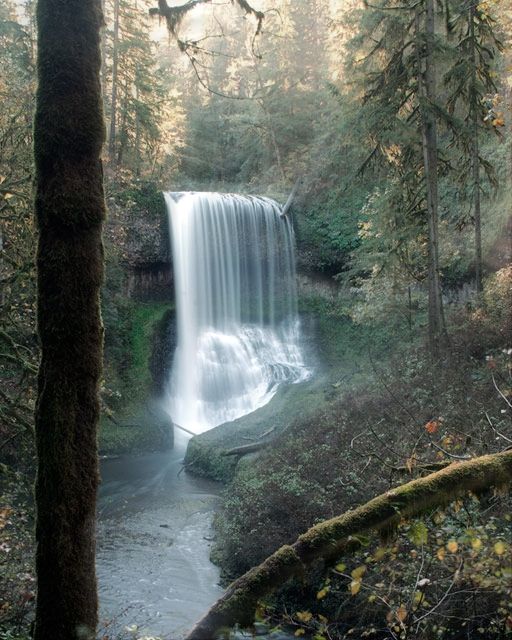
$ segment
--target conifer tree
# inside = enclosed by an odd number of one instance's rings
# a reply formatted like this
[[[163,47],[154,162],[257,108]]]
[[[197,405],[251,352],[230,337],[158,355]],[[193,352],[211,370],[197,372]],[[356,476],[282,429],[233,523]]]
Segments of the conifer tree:
[[[438,100],[435,75],[437,40],[435,21],[435,9],[433,0],[422,0],[418,2],[400,2],[385,0],[379,5],[368,5],[362,16],[359,33],[352,44],[358,52],[359,60],[355,68],[361,75],[363,109],[362,114],[372,148],[367,162],[379,162],[390,177],[387,199],[393,208],[387,216],[394,221],[387,226],[395,235],[392,252],[400,258],[408,261],[406,268],[412,270],[411,258],[417,262],[411,247],[422,236],[425,240],[425,273],[428,286],[428,337],[431,355],[437,359],[447,340],[440,280],[439,237],[439,196],[438,192],[439,148],[437,125]]]
[[[454,117],[448,120],[453,132],[454,139],[462,153],[459,163],[459,169],[463,182],[470,182],[473,218],[475,233],[475,277],[477,294],[482,294],[482,245],[481,198],[483,187],[483,171],[492,182],[494,177],[491,165],[480,154],[480,140],[484,131],[488,132],[500,124],[492,119],[489,121],[485,100],[486,95],[497,91],[494,69],[494,60],[501,46],[495,32],[496,25],[493,19],[478,0],[455,0],[449,20],[449,27],[455,37],[449,58],[453,61],[443,78],[448,91],[447,111]]]
[[[104,87],[110,87],[105,102],[105,110],[109,128],[108,149],[109,165],[115,175],[120,170],[125,169],[138,176],[152,171],[157,157],[162,161],[161,150],[167,142],[162,139],[166,116],[169,116],[171,101],[169,88],[165,86],[164,75],[157,62],[157,43],[151,39],[151,19],[148,12],[149,4],[147,0],[128,1],[124,0],[105,1],[107,27],[104,37]]]

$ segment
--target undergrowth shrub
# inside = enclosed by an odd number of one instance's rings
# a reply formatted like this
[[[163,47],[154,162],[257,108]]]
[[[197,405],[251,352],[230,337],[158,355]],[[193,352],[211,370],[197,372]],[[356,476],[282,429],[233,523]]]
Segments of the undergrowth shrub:
[[[429,640],[435,638],[504,638],[512,634],[512,561],[510,500],[499,496],[489,496],[481,501],[472,496],[465,500],[458,500],[446,509],[436,509],[422,519],[402,524],[393,540],[385,544],[373,539],[360,537],[360,550],[346,556],[306,590],[302,588],[300,605],[293,608],[283,606],[283,599],[278,596],[273,603],[260,610],[260,620],[275,627],[283,627],[297,636],[313,637],[317,640],[339,640],[353,638]]]

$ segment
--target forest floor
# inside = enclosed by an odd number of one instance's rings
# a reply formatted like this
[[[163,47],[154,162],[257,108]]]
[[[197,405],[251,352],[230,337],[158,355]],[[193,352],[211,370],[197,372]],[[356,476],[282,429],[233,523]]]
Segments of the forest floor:
[[[289,425],[281,430],[270,446],[242,459],[224,493],[224,501],[215,523],[217,536],[213,554],[227,581],[243,573],[317,522],[339,514],[407,480],[429,472],[430,467],[504,449],[512,442],[511,406],[512,384],[511,320],[507,305],[511,270],[503,270],[488,287],[484,306],[453,306],[449,311],[451,346],[437,365],[429,358],[419,337],[409,340],[411,332],[391,330],[388,319],[373,327],[357,325],[331,308],[318,315],[323,340],[318,343],[330,380],[324,388],[324,402],[304,402],[310,408],[298,417],[291,411]],[[510,568],[512,564],[510,497],[495,495],[479,501],[473,498],[404,525],[393,544],[383,545],[370,539],[362,541],[362,551],[339,563],[334,571],[318,570],[307,583],[289,585],[261,614],[271,625],[282,624],[298,634],[311,634],[319,638],[370,637],[377,638],[506,637],[512,625],[512,605],[510,601]],[[418,589],[418,581],[432,586],[428,597]],[[423,335],[420,316],[416,316],[416,335]]]

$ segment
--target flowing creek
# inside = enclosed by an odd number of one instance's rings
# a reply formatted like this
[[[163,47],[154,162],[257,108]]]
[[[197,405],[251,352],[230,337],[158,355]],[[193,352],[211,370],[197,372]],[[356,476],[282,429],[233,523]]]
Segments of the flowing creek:
[[[101,462],[102,481],[99,498],[97,567],[100,602],[100,630],[112,637],[127,636],[126,627],[137,624],[137,637],[145,635],[179,639],[223,592],[219,584],[219,570],[209,560],[212,518],[219,499],[219,484],[181,473],[186,444],[178,435],[175,449],[168,452],[123,457]]]
[[[192,433],[199,433],[248,414],[269,403],[283,383],[300,383],[310,378],[311,372],[304,362],[297,302],[293,229],[289,220],[280,216],[280,207],[271,199],[212,193],[167,194],[166,198],[170,219],[176,287],[178,341],[166,399],[167,409],[172,421]],[[152,636],[178,640],[224,591],[219,585],[219,570],[209,560],[212,518],[219,501],[219,484],[181,473],[187,442],[178,430],[174,451],[104,460],[101,467],[102,482],[99,497],[97,567],[100,601],[100,634],[113,638]]]

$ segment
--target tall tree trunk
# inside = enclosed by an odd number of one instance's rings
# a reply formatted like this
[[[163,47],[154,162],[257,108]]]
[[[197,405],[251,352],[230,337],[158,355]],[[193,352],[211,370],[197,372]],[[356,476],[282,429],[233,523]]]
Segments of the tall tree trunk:
[[[284,170],[281,155],[275,132],[274,126],[270,112],[267,108],[265,101],[264,85],[260,74],[257,61],[254,61],[254,68],[257,74],[258,86],[262,94],[261,99],[257,101],[261,108],[267,120],[269,130],[279,172],[283,183],[288,182]]]
[[[439,358],[442,346],[447,340],[440,281],[439,256],[438,201],[438,157],[437,130],[435,117],[432,112],[431,107],[435,100],[435,79],[433,53],[433,45],[435,34],[434,0],[425,0],[425,51],[423,56],[418,55],[418,77],[421,119],[423,159],[426,187],[428,227],[428,327],[430,352],[434,358]],[[416,29],[418,38],[421,31],[419,9],[416,13]]]
[[[113,39],[112,68],[111,112],[108,150],[109,148],[109,161],[111,166],[115,168],[116,162],[116,136],[117,114],[118,75],[119,43],[119,22],[120,0],[114,0],[114,16]]]
[[[477,60],[475,42],[475,2],[471,2],[469,10],[469,40],[471,63],[470,108],[470,119],[472,127],[472,139],[471,158],[473,190],[473,214],[475,230],[475,272],[476,290],[479,298],[483,290],[482,259],[481,212],[481,196],[480,173],[479,143],[478,139],[479,129],[479,109],[477,91]]]
[[[97,600],[95,570],[95,511],[98,476],[97,449],[97,427],[99,415],[98,389],[101,372],[103,333],[100,312],[99,294],[103,276],[103,251],[101,233],[105,212],[101,158],[104,130],[100,82],[100,30],[102,23],[101,0],[39,0],[37,9],[38,29],[38,84],[34,130],[34,150],[36,170],[35,206],[39,233],[37,261],[38,277],[38,328],[42,354],[39,373],[36,415],[36,442],[38,461],[36,484],[36,565],[38,589],[34,640],[68,640],[94,637],[97,620]]]
[[[104,18],[101,33],[101,85],[102,91],[104,112],[106,108],[105,100],[107,85],[107,35],[106,12],[106,0],[101,0],[102,13]]]

